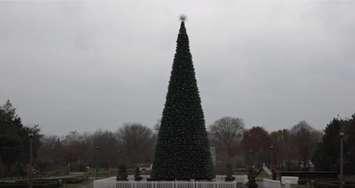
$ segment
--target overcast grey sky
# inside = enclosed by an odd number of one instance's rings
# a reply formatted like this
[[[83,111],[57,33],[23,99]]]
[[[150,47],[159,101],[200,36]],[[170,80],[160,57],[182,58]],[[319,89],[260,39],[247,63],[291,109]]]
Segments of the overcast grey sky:
[[[290,127],[301,120],[307,120],[313,127],[321,129],[336,115],[349,116],[355,112],[355,11],[355,1],[351,0],[184,0],[175,1],[157,0],[144,1],[128,0],[0,0],[0,103],[3,104],[8,98],[12,101],[26,126],[38,122],[45,134],[64,134],[72,130],[85,131],[93,131],[100,128],[115,130],[125,122],[139,122],[152,127],[161,114],[165,100],[179,24],[178,16],[183,13],[189,16],[186,25],[207,124],[223,116],[243,117],[247,126],[263,126],[270,130]]]

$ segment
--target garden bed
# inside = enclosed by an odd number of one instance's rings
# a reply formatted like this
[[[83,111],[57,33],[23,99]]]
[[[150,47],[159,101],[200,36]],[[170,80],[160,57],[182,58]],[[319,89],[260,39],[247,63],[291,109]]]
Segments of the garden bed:
[[[337,181],[316,181],[314,184],[314,188],[339,188],[339,183],[341,182]],[[344,186],[342,187],[345,188],[355,188],[355,182],[345,182]]]
[[[28,182],[24,181],[8,181],[6,182],[1,182],[0,184],[0,188],[28,188]],[[58,181],[36,181],[34,182],[33,183],[33,188],[56,188],[61,186],[61,183]]]

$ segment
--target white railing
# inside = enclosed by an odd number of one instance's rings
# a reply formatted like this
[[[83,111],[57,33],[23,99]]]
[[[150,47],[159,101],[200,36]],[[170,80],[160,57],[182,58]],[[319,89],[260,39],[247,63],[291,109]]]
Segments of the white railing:
[[[282,184],[285,185],[285,188],[290,188],[292,184],[293,185],[297,185],[299,180],[299,177],[293,176],[282,176],[281,179]]]
[[[239,183],[235,181],[227,182],[216,182],[184,181],[111,181],[107,182],[101,181],[103,182],[95,182],[94,184],[94,188],[241,188],[242,183],[240,181]]]
[[[235,176],[236,180],[230,182],[222,181],[210,181],[212,182],[206,181],[143,181],[116,181],[116,177],[113,177],[100,180],[94,180],[94,188],[240,188],[244,187],[248,180],[246,175],[239,175]],[[279,188],[283,187],[286,188],[290,187],[290,185],[295,183],[298,177],[282,177],[282,184],[280,181],[268,179],[263,179],[261,188]]]
[[[233,177],[234,177],[236,182],[239,183],[246,184],[248,181],[248,176],[246,175],[233,175]]]
[[[281,178],[281,182],[284,184],[298,184],[299,178],[300,177],[292,176],[282,176]]]

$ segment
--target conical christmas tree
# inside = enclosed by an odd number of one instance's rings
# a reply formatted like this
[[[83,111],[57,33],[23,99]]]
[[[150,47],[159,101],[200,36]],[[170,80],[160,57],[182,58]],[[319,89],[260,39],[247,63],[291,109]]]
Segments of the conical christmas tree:
[[[181,23],[177,41],[177,46],[172,69],[167,95],[159,132],[152,172],[152,179],[159,180],[175,180],[206,179],[212,179],[214,176],[210,150],[201,103],[191,56],[189,48],[189,42],[185,27],[184,19],[181,19]]]

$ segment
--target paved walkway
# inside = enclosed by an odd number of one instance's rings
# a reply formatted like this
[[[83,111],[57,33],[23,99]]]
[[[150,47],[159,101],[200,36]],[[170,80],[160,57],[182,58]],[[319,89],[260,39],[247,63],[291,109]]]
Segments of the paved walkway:
[[[116,182],[116,177],[108,177],[110,178],[99,179],[94,181],[93,184],[93,188],[115,188]]]

